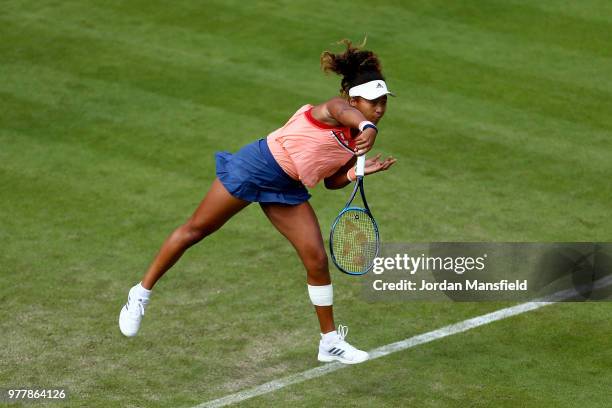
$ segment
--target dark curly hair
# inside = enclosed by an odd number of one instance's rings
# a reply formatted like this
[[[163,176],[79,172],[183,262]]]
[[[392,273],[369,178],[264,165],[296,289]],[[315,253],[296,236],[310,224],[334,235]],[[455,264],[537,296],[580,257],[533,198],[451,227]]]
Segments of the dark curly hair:
[[[378,57],[371,51],[360,49],[365,45],[366,39],[360,46],[354,46],[351,41],[347,39],[343,39],[337,43],[346,45],[346,50],[342,53],[335,54],[329,51],[324,51],[320,56],[322,70],[327,73],[332,72],[342,76],[340,94],[346,97],[350,88],[374,80],[384,80],[382,73],[382,68]]]

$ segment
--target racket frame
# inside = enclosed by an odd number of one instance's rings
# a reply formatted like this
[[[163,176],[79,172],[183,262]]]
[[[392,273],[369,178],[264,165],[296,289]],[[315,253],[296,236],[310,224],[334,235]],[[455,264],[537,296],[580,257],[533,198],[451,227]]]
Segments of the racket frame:
[[[370,271],[374,265],[372,262],[365,271],[359,272],[348,271],[339,265],[336,259],[333,247],[333,237],[335,228],[344,213],[348,211],[358,211],[362,212],[369,217],[372,222],[375,231],[376,247],[375,258],[379,255],[380,249],[380,240],[378,226],[369,208],[364,191],[363,184],[365,161],[365,155],[357,156],[356,177],[355,186],[349,199],[334,221],[330,230],[330,237],[329,242],[331,258],[337,268],[344,273],[351,275],[363,275]],[[359,189],[364,206],[365,207],[350,206],[355,197]]]

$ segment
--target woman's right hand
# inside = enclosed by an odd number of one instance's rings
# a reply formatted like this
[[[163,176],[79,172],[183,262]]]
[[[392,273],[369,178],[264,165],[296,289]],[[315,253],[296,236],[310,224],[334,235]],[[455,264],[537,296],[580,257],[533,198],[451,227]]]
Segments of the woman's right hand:
[[[370,151],[374,144],[376,138],[377,132],[374,128],[367,128],[356,137],[355,140],[356,145],[355,150],[356,155],[360,156]]]

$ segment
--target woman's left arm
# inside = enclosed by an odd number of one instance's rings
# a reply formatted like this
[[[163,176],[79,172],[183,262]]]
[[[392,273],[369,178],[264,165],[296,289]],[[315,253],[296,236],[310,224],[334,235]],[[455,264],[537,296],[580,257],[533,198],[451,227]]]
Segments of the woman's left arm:
[[[347,172],[352,168],[354,168],[356,160],[356,157],[353,157],[343,166],[335,173],[331,176],[324,179],[325,187],[328,189],[338,189],[342,188],[351,183],[347,176]]]
[[[342,167],[335,173],[331,176],[325,179],[324,182],[327,189],[339,189],[344,187],[352,182],[356,179],[354,166],[357,158],[353,158]],[[388,170],[396,161],[394,157],[389,157],[381,161],[381,154],[378,154],[372,158],[366,160],[365,167],[365,174],[367,175]]]

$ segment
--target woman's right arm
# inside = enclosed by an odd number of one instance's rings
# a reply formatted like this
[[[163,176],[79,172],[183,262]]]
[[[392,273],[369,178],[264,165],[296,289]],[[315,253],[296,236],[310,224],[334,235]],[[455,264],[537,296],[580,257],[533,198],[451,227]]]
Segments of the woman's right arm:
[[[349,104],[348,100],[338,97],[336,97],[331,99],[324,104],[320,105],[323,109],[323,113],[330,118],[334,120],[339,124],[345,126],[357,129],[360,123],[367,120],[363,114],[357,109]]]
[[[348,101],[340,97],[334,97],[325,103],[314,107],[312,111],[313,116],[324,123],[334,126],[340,125],[358,129],[360,123],[367,120],[365,116],[356,108],[350,105]],[[373,146],[377,133],[376,129],[368,128],[359,134],[356,140],[356,153],[359,155],[367,153]]]

